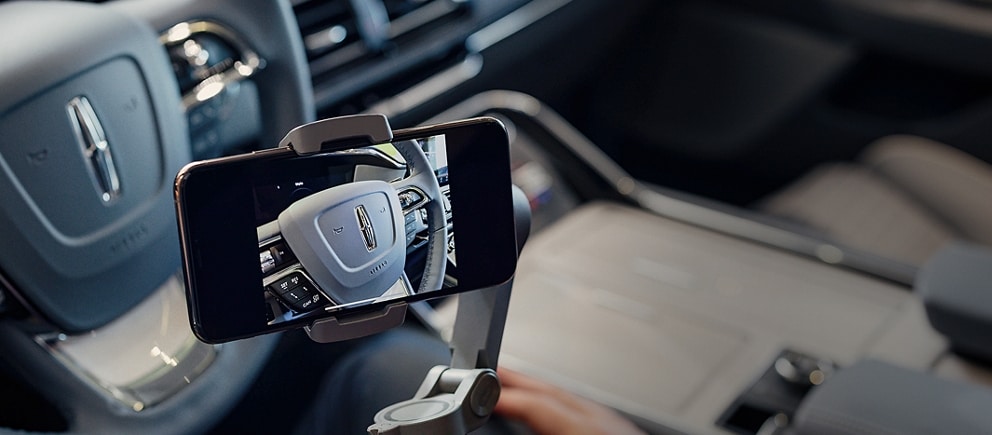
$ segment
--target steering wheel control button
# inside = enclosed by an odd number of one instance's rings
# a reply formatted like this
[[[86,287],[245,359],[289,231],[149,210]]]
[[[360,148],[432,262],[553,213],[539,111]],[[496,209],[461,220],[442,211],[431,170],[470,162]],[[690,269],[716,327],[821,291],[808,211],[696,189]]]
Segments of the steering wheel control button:
[[[280,242],[270,246],[260,248],[260,262],[263,275],[267,275],[277,270],[283,269],[285,265],[295,262],[295,257],[284,242]]]
[[[289,301],[293,303],[298,303],[308,299],[310,295],[306,288],[301,288],[297,287],[290,290],[283,294],[284,298]]]
[[[275,269],[276,263],[274,258],[269,250],[264,250],[260,252],[260,260],[261,270],[263,274],[267,274]]]
[[[415,238],[420,229],[419,223],[415,214],[410,214],[405,217],[405,226],[406,242],[408,246]]]
[[[312,310],[326,303],[326,299],[317,289],[316,285],[301,273],[297,271],[280,278],[272,283],[268,287],[269,291],[276,295],[291,309],[298,312],[304,312]]]
[[[404,229],[406,237],[406,244],[409,245],[416,239],[417,234],[428,229],[427,225],[421,218],[421,214],[418,212],[413,212],[405,215],[405,220]]]
[[[411,189],[401,192],[398,196],[400,203],[401,207],[405,210],[410,208],[421,204],[425,199],[423,195],[419,192],[415,190]]]
[[[295,288],[307,282],[306,278],[300,272],[294,272],[275,281],[269,286],[270,290],[279,295],[283,295]]]
[[[324,300],[320,293],[316,291],[312,284],[304,284],[287,292],[283,297],[293,310],[299,312],[303,312],[312,310],[323,304]]]

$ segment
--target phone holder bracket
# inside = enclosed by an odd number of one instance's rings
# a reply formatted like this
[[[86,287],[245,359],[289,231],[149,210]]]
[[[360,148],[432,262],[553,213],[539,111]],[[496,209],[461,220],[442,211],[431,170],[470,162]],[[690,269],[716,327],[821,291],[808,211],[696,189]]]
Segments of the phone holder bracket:
[[[503,284],[459,295],[454,335],[450,344],[453,356],[450,366],[436,366],[428,374],[414,398],[392,405],[380,411],[368,431],[371,435],[448,434],[467,433],[482,426],[490,416],[500,394],[500,382],[495,372],[513,279]],[[363,114],[326,119],[299,126],[290,131],[278,145],[292,148],[299,156],[350,148],[358,143],[371,145],[392,142],[393,134],[386,117],[380,114]],[[304,328],[313,341],[325,343],[356,338],[387,330],[403,323],[409,304],[400,301],[380,311],[342,318],[330,318],[317,321]],[[522,248],[529,232],[531,218],[529,205],[523,192],[514,186],[513,194],[518,250]]]
[[[412,399],[394,404],[378,412],[375,417],[375,423],[368,427],[369,435],[451,434],[465,434],[482,426],[491,414],[498,399],[501,388],[497,375],[492,369],[457,369],[444,366],[433,367]]]
[[[513,278],[503,284],[457,295],[458,305],[450,347],[452,351],[450,366],[435,366],[428,374],[414,398],[385,408],[376,414],[373,425],[368,428],[369,435],[465,434],[482,426],[489,418],[501,391],[498,377],[495,372],[508,310]],[[523,246],[530,232],[531,217],[529,204],[523,191],[513,186],[513,204],[518,253]]]
[[[302,125],[293,129],[280,141],[279,146],[292,148],[299,156],[349,148],[357,144],[373,145],[390,142],[393,138],[393,132],[384,114],[361,114],[320,120]],[[407,304],[402,302],[389,305],[380,311],[345,317],[335,317],[319,320],[303,328],[314,342],[326,343],[346,340],[362,337],[393,328],[403,323],[407,309]]]
[[[372,145],[390,142],[393,138],[393,132],[384,114],[360,114],[320,120],[299,126],[293,129],[280,141],[279,146],[292,148],[299,155],[309,155],[324,151],[333,151],[347,148],[358,143]]]
[[[304,328],[310,339],[319,343],[328,343],[342,341],[367,336],[399,326],[404,322],[408,304],[404,302],[387,305],[383,310],[359,315],[355,315],[342,318],[334,317],[318,320]]]

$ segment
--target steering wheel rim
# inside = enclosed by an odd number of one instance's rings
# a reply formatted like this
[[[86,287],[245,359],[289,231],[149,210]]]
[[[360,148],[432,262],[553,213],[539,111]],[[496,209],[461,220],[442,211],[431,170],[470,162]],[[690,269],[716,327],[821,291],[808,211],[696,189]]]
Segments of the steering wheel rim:
[[[42,4],[4,4],[4,31],[13,45],[2,44],[9,63],[1,70],[6,85],[0,95],[0,118],[88,72],[109,60],[133,61],[135,74],[148,88],[146,101],[137,90],[139,111],[151,106],[153,129],[132,128],[148,135],[160,135],[162,149],[147,153],[151,158],[163,156],[169,162],[149,165],[161,180],[154,202],[148,198],[133,208],[156,218],[113,227],[100,233],[113,240],[120,233],[115,249],[120,251],[108,274],[126,278],[126,282],[101,281],[103,288],[126,296],[101,298],[77,291],[76,301],[108,299],[119,302],[117,310],[126,310],[149,295],[160,282],[150,283],[178,271],[178,250],[171,200],[171,175],[189,160],[190,144],[173,73],[158,40],[158,33],[180,22],[210,17],[234,29],[252,29],[252,34],[241,33],[266,62],[266,67],[252,78],[258,89],[261,124],[260,143],[272,146],[289,128],[313,120],[312,90],[291,7],[288,2],[212,0],[188,1],[138,0],[97,5],[67,2]],[[279,337],[269,336],[226,344],[208,368],[171,397],[140,412],[122,408],[120,403],[60,361],[33,339],[39,325],[5,318],[0,324],[0,342],[9,366],[66,415],[70,433],[185,433],[205,430],[234,406],[267,359]],[[116,318],[121,312],[100,316],[52,314],[47,306],[38,303],[38,295],[19,294],[57,330],[70,333],[92,330]],[[75,93],[89,97],[116,153],[126,153],[121,127],[107,120],[114,117],[100,91],[83,84]],[[160,270],[150,271],[148,282],[135,280],[142,274],[126,272],[129,265],[153,248],[175,258],[173,262],[158,260]],[[12,271],[32,269],[6,260],[1,266],[4,286],[15,282],[12,292],[27,293],[25,280]],[[44,130],[50,120],[62,130],[66,108],[57,106],[46,111],[51,116],[30,120]],[[41,227],[39,218],[33,223],[8,222],[1,218],[13,237],[31,238],[24,226]],[[14,133],[4,127],[5,145],[30,142],[31,133]],[[132,180],[123,180],[122,198],[140,197],[143,192]],[[39,199],[31,193],[12,193],[0,182],[6,199],[28,202]],[[115,153],[115,165],[134,176],[145,171],[126,167],[128,160]],[[29,253],[14,261],[44,263],[46,253]],[[50,148],[34,154],[36,163],[59,156]],[[23,246],[36,246],[37,240],[14,241]],[[67,142],[33,139],[35,143],[59,144]],[[115,89],[114,79],[104,78],[107,88]],[[2,149],[5,159],[12,157],[9,148]],[[145,261],[134,269],[140,271],[151,262]],[[196,413],[188,412],[190,406],[198,408]],[[112,28],[125,30],[114,35]]]
[[[426,262],[420,285],[417,290],[418,293],[441,289],[444,280],[447,262],[446,252],[448,236],[446,215],[439,183],[431,165],[423,150],[416,142],[411,140],[394,142],[394,146],[407,162],[409,172],[408,176],[391,184],[397,194],[408,188],[414,187],[422,191],[426,200],[425,206],[427,213],[428,237]]]

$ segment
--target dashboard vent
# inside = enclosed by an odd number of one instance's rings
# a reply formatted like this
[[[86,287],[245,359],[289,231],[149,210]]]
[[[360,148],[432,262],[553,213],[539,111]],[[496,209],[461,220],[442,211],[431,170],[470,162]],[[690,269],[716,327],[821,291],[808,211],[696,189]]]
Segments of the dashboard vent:
[[[360,92],[353,86],[342,90],[344,84],[354,85],[353,76],[367,74],[367,70],[358,71],[360,67],[380,58],[397,59],[403,52],[407,43],[415,40],[457,17],[468,8],[469,2],[465,0],[294,0],[293,6],[305,47],[318,106],[324,105],[346,95],[341,94]]]
[[[384,5],[390,22],[389,33],[389,39],[394,40],[424,30],[430,29],[432,24],[436,23],[459,12],[465,1],[443,0],[384,0]]]
[[[347,0],[336,0],[326,1],[313,0],[300,2],[294,5],[294,10],[303,40],[308,60],[312,61],[328,57],[337,58],[337,63],[345,63],[352,58],[359,57],[364,54],[364,48],[360,47],[362,40],[358,27],[357,19]],[[339,53],[352,51],[351,56],[343,56]]]

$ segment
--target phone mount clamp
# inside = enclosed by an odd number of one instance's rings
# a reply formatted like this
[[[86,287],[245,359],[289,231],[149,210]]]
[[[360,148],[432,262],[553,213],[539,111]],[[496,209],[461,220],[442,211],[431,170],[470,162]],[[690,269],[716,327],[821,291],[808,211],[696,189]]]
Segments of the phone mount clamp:
[[[500,393],[500,383],[495,371],[508,309],[513,279],[506,283],[457,295],[457,310],[453,332],[449,345],[452,351],[450,366],[437,366],[430,370],[413,398],[387,407],[378,412],[368,430],[369,435],[464,434],[481,427],[491,415]],[[390,142],[394,137],[386,116],[379,114],[363,114],[326,119],[299,126],[290,131],[278,145],[291,147],[299,156],[344,149],[360,144],[372,145]],[[388,330],[403,323],[408,307],[406,301],[386,306],[382,311],[362,315],[316,321],[305,329],[312,340],[323,343],[352,339]],[[513,204],[518,253],[529,234],[531,220],[529,204],[522,190],[513,186]]]
[[[389,142],[393,139],[393,133],[386,117],[380,114],[363,114],[357,115],[344,116],[320,120],[299,126],[294,128],[280,141],[279,146],[292,148],[298,155],[309,155],[324,151],[333,151],[347,148],[351,145],[363,143],[369,145],[381,144]]]
[[[363,114],[323,119],[296,127],[289,132],[279,143],[279,147],[289,147],[301,156],[347,149],[357,144],[371,145],[387,143],[393,139],[393,133],[386,117],[380,114]],[[387,330],[402,324],[406,315],[408,304],[404,302],[387,305],[382,311],[349,316],[344,318],[334,317],[318,320],[303,328],[314,342],[327,343],[358,338]]]

